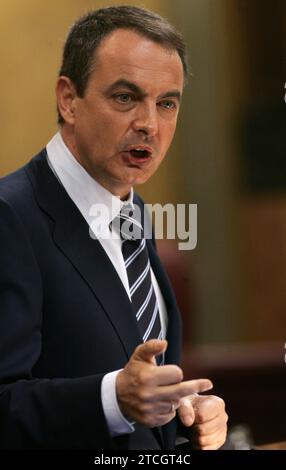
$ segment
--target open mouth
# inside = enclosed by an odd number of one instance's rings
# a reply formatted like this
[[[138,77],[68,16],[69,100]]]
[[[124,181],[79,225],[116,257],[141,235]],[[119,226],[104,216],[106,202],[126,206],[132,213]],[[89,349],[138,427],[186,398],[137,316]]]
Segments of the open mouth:
[[[142,149],[131,149],[130,152],[131,156],[137,159],[144,159],[151,156],[150,152],[148,150]]]
[[[129,165],[134,166],[146,164],[151,161],[153,149],[150,147],[145,146],[141,145],[135,146],[135,145],[125,149],[123,152],[125,162]]]

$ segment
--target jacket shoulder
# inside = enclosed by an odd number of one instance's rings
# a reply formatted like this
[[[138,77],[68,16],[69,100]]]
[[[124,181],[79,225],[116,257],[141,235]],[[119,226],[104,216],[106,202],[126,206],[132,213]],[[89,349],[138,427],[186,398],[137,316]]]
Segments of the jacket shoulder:
[[[23,206],[27,200],[31,202],[34,198],[32,185],[28,176],[27,171],[33,161],[33,160],[44,157],[44,150],[37,155],[29,162],[20,168],[4,177],[0,178],[0,198],[10,205],[15,208]]]

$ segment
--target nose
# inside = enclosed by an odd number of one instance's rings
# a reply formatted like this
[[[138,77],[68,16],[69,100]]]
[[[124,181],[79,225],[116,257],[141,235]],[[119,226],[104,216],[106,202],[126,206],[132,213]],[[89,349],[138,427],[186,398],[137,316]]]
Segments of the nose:
[[[149,137],[152,137],[156,135],[158,131],[158,123],[157,106],[150,103],[141,103],[136,110],[136,115],[133,121],[133,129],[137,132],[145,133],[144,134]]]

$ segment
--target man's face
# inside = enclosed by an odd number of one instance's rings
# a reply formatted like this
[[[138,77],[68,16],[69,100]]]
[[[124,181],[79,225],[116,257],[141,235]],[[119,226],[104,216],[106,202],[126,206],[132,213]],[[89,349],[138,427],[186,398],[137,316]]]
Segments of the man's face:
[[[158,44],[129,30],[118,29],[103,40],[96,53],[96,65],[91,75],[83,98],[75,96],[72,102],[73,117],[68,123],[69,131],[65,139],[65,125],[63,131],[63,136],[72,152],[85,169],[103,186],[115,195],[125,197],[133,185],[143,183],[152,176],[165,156],[174,135],[184,80],[182,62],[176,51],[169,51]]]

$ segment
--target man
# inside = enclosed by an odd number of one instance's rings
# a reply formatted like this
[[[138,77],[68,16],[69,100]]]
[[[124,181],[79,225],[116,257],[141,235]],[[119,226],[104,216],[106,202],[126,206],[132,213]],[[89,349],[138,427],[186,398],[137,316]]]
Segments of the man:
[[[134,203],[143,209],[143,203],[133,192],[133,185],[143,183],[152,176],[165,156],[174,134],[187,68],[185,47],[178,33],[164,20],[155,14],[140,8],[121,6],[97,10],[80,19],[72,28],[65,45],[63,61],[56,88],[60,130],[43,151],[22,169],[3,179],[0,184],[0,255],[1,261],[0,286],[0,445],[4,448],[170,449],[174,447],[176,434],[187,435],[195,448],[217,449],[225,442],[227,417],[222,399],[195,394],[209,389],[213,386],[208,379],[185,381],[179,365],[180,337],[180,321],[175,299],[157,255],[153,240],[129,240],[107,236],[113,231],[112,222]],[[91,207],[95,204],[117,207],[116,213],[102,220],[104,237],[92,236]],[[149,294],[136,306],[135,297],[143,286]],[[137,263],[143,256],[145,269],[141,274]],[[145,318],[153,301],[151,321]],[[139,277],[131,270],[137,266]]]

